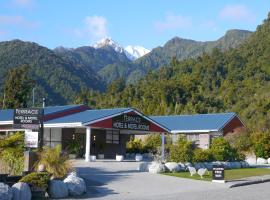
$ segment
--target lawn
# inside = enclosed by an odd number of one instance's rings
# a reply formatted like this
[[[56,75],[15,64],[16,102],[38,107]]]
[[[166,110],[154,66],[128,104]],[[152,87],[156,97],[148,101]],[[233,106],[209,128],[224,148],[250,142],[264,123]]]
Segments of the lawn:
[[[264,168],[247,168],[243,169],[239,169],[225,170],[225,180],[229,181],[231,180],[235,180],[250,177],[255,176],[270,175],[270,169]],[[161,174],[172,176],[184,178],[186,178],[198,180],[211,181],[212,179],[212,171],[209,171],[209,174],[204,175],[204,177],[202,180],[198,174],[194,175],[191,177],[189,172],[167,173],[163,173]]]

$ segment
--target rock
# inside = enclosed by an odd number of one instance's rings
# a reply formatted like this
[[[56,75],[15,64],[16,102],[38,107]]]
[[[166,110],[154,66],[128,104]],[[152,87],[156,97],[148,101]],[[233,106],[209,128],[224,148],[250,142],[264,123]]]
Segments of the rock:
[[[199,163],[195,163],[194,166],[196,170],[200,169],[201,168],[205,168],[204,163],[198,162]]]
[[[19,182],[17,183],[15,183],[11,188],[13,195],[13,200],[31,200],[32,195],[31,192],[29,185],[27,183]]]
[[[241,163],[239,162],[229,162],[230,164],[230,168],[233,169],[240,169],[241,167]]]
[[[263,164],[267,164],[268,163],[266,159],[262,158],[257,158],[257,163],[258,165]]]
[[[144,153],[143,155],[143,159],[148,160],[153,160],[153,155],[150,153]]]
[[[154,162],[150,164],[149,168],[149,172],[152,173],[159,174],[157,173],[162,173],[166,171],[165,165],[161,163]]]
[[[143,156],[140,154],[136,154],[135,157],[135,161],[139,162],[143,160]]]
[[[187,171],[188,171],[188,167],[193,167],[193,165],[189,162],[187,162],[184,164]]]
[[[73,175],[69,175],[65,180],[64,178],[64,183],[67,185],[68,191],[71,196],[79,196],[86,192],[86,186],[85,181],[81,178]]]
[[[165,165],[166,169],[170,172],[177,172],[181,171],[181,167],[175,162],[169,162],[165,163]]]
[[[249,166],[248,162],[244,161],[240,161],[242,169],[243,168],[249,168]]]
[[[270,158],[267,159],[268,164],[270,164]]]
[[[257,163],[256,158],[254,157],[248,157],[246,160],[246,162],[250,165],[256,165]]]
[[[13,197],[11,188],[6,184],[2,183],[0,183],[0,199],[3,200],[11,200],[12,198]]]
[[[181,171],[186,171],[187,169],[185,165],[185,164],[180,162],[179,164],[178,162],[179,168],[180,166]]]
[[[188,169],[190,173],[190,174],[192,177],[195,173],[196,175],[196,169],[193,167],[188,167]]]
[[[207,171],[207,169],[205,168],[200,168],[200,170],[199,168],[197,172],[201,177],[202,178],[203,178],[203,174],[204,176]]]
[[[68,197],[68,190],[67,186],[63,181],[59,180],[51,180],[49,184],[49,194],[51,198],[64,198]]]
[[[138,171],[145,172],[149,172],[149,167],[151,163],[147,162],[143,162],[141,163],[140,163],[137,169]]]
[[[210,162],[204,162],[205,169],[206,167],[207,169],[208,170],[212,170],[213,168],[213,164]]]

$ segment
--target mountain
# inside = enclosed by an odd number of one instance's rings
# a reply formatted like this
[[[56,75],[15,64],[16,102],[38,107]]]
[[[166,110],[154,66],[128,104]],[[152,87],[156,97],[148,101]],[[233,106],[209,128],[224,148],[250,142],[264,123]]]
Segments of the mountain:
[[[102,39],[94,44],[93,47],[97,49],[102,48],[110,47],[114,49],[115,51],[120,53],[124,53],[125,51],[121,46],[110,38],[106,38]]]
[[[145,55],[151,51],[141,46],[135,46],[127,45],[129,46],[125,47],[126,56],[131,60],[135,60]]]
[[[103,91],[105,89],[105,85],[91,68],[84,68],[80,62],[75,62],[67,58],[65,59],[59,56],[53,51],[47,48],[32,42],[26,42],[18,40],[11,40],[13,41],[0,42],[0,92],[3,86],[5,75],[9,69],[25,65],[30,66],[30,78],[36,81],[36,97],[37,101],[42,102],[42,97],[46,97],[48,104],[63,104],[72,102],[77,94],[81,91],[82,88],[86,88]]]
[[[71,60],[74,65],[78,64],[87,69],[92,69],[101,77],[103,81],[109,84],[120,78],[125,79],[128,84],[135,84],[151,70],[155,70],[162,66],[168,66],[174,56],[179,60],[200,56],[205,52],[210,53],[214,48],[218,48],[223,51],[229,48],[232,48],[240,44],[247,39],[252,32],[241,30],[230,30],[222,37],[216,41],[204,42],[199,42],[197,41],[184,39],[177,37],[170,40],[162,47],[155,48],[151,51],[139,46],[127,46],[125,49],[116,42],[109,38],[102,39],[92,46],[86,46],[73,49],[66,49],[62,47],[54,49],[55,53],[65,59]]]
[[[214,48],[218,48],[222,50],[222,51],[227,50],[230,48],[233,48],[240,44],[244,41],[250,36],[252,32],[244,30],[233,29],[235,30],[228,30],[224,36],[215,41],[211,41],[203,42],[186,39],[175,37],[168,41],[163,47],[159,47],[155,48],[149,53],[142,57],[134,61],[134,63],[139,66],[143,66],[143,68],[149,70],[156,69],[160,67],[169,65],[174,56],[177,60],[182,60],[188,58],[193,58],[197,57],[201,55],[205,52],[206,53],[210,53]]]
[[[90,46],[85,46],[73,49],[59,48],[54,49],[54,52],[63,59],[67,59],[71,61],[75,65],[81,65],[86,70],[92,70],[101,77],[102,81],[109,83],[117,79],[122,78],[128,77],[131,72],[133,68],[132,62],[127,57],[125,53],[123,48],[119,46],[111,40],[103,40],[99,42],[92,47]]]
[[[188,58],[181,60],[174,60],[165,67],[162,67],[150,73],[136,85],[127,85],[122,89],[119,84],[112,87],[105,93],[90,97],[96,103],[96,107],[134,107],[149,115],[205,113],[228,112],[236,112],[249,130],[261,132],[270,131],[270,61],[269,57],[270,53],[270,13],[262,25],[259,25],[254,33],[245,32],[236,30],[227,32],[225,36],[221,38],[217,41],[208,43],[208,47],[219,47],[214,49],[208,54],[202,54],[194,58]],[[206,43],[174,38],[163,47],[157,48],[144,57],[150,58],[155,53],[156,57],[162,59],[160,52],[166,53],[165,56],[171,55],[167,52],[173,52],[179,54],[173,54],[181,58],[189,56],[185,52],[189,51],[191,57],[199,54],[202,49],[206,49]],[[234,49],[228,49],[232,46],[237,45],[236,39],[239,35],[248,38]],[[180,48],[183,46],[187,48]]]

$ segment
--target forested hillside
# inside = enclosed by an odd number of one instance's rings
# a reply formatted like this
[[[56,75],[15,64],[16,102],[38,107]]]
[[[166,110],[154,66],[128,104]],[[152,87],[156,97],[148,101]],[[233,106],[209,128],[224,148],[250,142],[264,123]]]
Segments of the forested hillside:
[[[3,86],[7,72],[10,69],[25,65],[30,67],[30,71],[29,75],[31,79],[35,81],[36,101],[40,103],[45,96],[48,104],[64,104],[73,100],[77,93],[81,91],[82,88],[87,88],[95,90],[104,90],[105,86],[97,75],[93,71],[91,68],[84,68],[78,62],[76,65],[68,59],[64,59],[56,55],[53,51],[32,42],[25,42],[17,40],[6,42],[0,42],[0,90],[1,98],[3,95]]]
[[[258,26],[256,32],[251,35],[244,43],[237,48],[223,52],[216,48],[209,54],[204,54],[194,59],[188,59],[181,61],[174,59],[171,62],[170,67],[165,67],[148,74],[145,79],[141,80],[138,85],[132,85],[124,86],[121,80],[114,82],[109,88],[108,92],[104,94],[83,94],[77,98],[77,101],[88,101],[92,107],[102,108],[109,107],[125,107],[130,106],[138,109],[149,115],[172,114],[226,112],[234,112],[238,113],[248,127],[252,129],[270,129],[270,15],[262,25]]]

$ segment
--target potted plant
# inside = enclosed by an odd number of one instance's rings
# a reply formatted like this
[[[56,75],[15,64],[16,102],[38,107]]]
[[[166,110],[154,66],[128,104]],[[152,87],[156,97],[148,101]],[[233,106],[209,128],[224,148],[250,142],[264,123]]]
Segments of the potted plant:
[[[30,187],[32,195],[32,198],[40,199],[45,197],[46,192],[48,187],[48,185],[50,178],[50,174],[46,172],[34,172],[24,176],[21,180],[20,178],[19,182],[23,182],[28,184]]]
[[[81,147],[80,148],[80,143],[76,140],[72,140],[72,142],[68,145],[67,149],[69,153],[69,157],[70,159],[74,159],[77,158],[78,154],[79,155]]]
[[[106,144],[104,142],[100,142],[102,143],[99,143],[99,148],[98,159],[104,159],[105,156],[104,155],[105,148]]]

